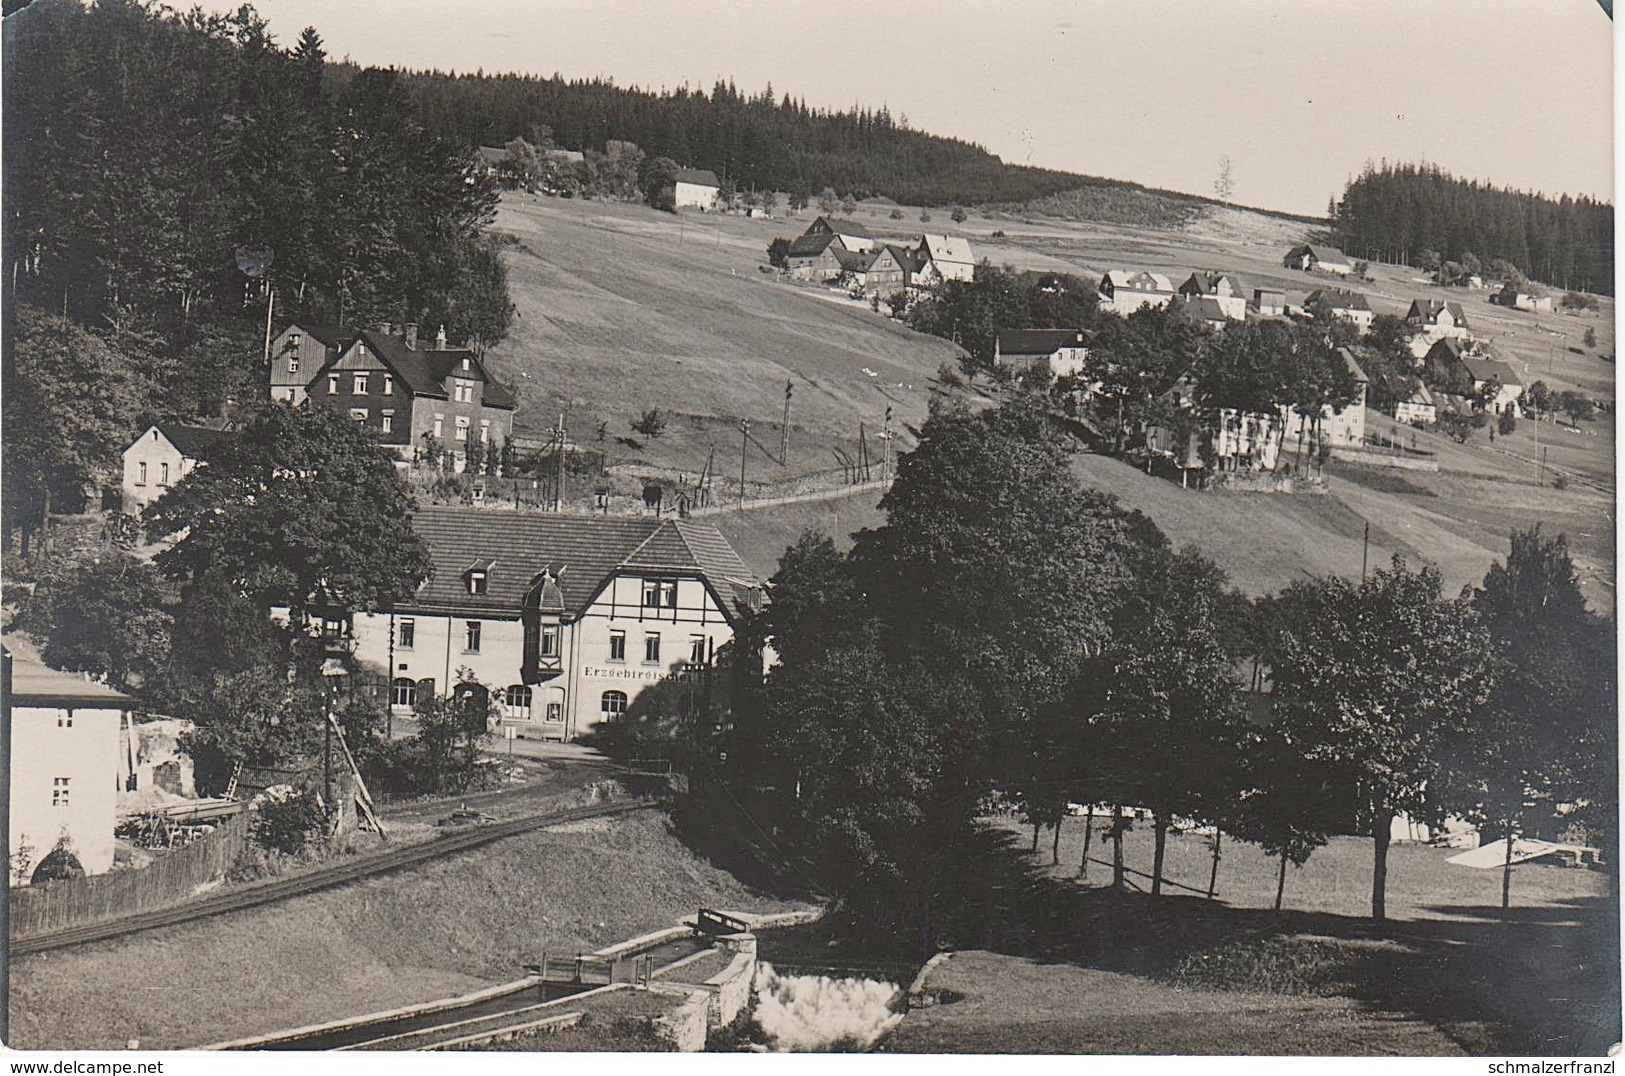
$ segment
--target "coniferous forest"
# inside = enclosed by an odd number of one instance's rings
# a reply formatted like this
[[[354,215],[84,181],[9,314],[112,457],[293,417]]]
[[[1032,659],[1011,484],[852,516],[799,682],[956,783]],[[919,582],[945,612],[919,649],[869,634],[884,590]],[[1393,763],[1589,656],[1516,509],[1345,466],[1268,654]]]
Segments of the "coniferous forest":
[[[1379,168],[1368,165],[1361,175],[1349,183],[1341,200],[1330,207],[1334,242],[1355,257],[1430,268],[1439,259],[1461,262],[1468,253],[1487,265],[1500,258],[1508,261],[1527,277],[1557,287],[1612,294],[1614,256],[1613,207],[1607,203],[1564,195],[1556,199],[1456,178],[1435,166],[1383,163]]]

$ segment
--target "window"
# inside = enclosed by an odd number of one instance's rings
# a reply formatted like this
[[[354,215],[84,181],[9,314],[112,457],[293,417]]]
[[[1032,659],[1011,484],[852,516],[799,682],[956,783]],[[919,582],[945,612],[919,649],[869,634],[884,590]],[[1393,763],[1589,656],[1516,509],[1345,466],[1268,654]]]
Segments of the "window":
[[[167,487],[170,483],[170,465],[166,462],[160,464],[160,480],[159,484]]]
[[[402,619],[399,623],[398,648],[408,650],[413,649],[415,641],[415,619]]]
[[[53,779],[52,800],[52,806],[65,808],[70,806],[69,798],[70,792],[70,779],[66,777],[57,777]],[[624,709],[624,695],[623,697],[623,711]]]
[[[330,374],[328,377],[328,383],[327,390],[329,395],[336,395],[339,390],[339,382],[340,378],[338,374]]]
[[[57,727],[62,728],[72,728],[74,724],[73,712],[70,710],[57,718]]]
[[[381,431],[385,433],[392,433],[393,425],[393,416],[389,413],[384,413],[381,417]]]
[[[468,403],[473,402],[473,391],[474,387],[472,382],[457,380],[454,383],[454,399],[458,402]]]
[[[662,603],[665,607],[675,609],[677,606],[677,585],[676,581],[664,581],[661,585]]]
[[[645,640],[645,653],[644,662],[649,663],[658,663],[660,659],[660,633],[647,633]]]
[[[138,485],[147,485],[148,466],[147,462],[139,462],[136,483]]]
[[[330,618],[324,618],[322,632],[324,637],[330,639],[339,638],[345,634],[345,623],[342,619]]]
[[[559,628],[555,625],[549,625],[542,628],[540,644],[540,657],[557,657],[559,653]]]
[[[643,607],[648,608],[658,608],[659,602],[659,593],[660,581],[646,578],[643,583]]]
[[[505,703],[509,716],[521,720],[530,720],[532,713],[532,688],[522,685],[514,685],[507,688],[505,694]]]
[[[296,354],[291,354],[288,358],[288,370],[289,374],[298,374],[300,367],[300,357]]]
[[[470,570],[468,574],[468,592],[472,595],[483,595],[487,593],[487,573],[483,570]]]
[[[413,708],[417,698],[417,684],[409,678],[401,677],[393,680],[391,694],[391,706]]]
[[[621,662],[625,660],[626,642],[626,634],[624,630],[611,630],[609,642],[609,660],[613,662]]]
[[[359,422],[365,423],[369,415],[369,409],[365,408],[350,408],[349,413],[350,417]]]
[[[705,664],[707,651],[707,637],[703,635],[691,635],[689,663],[697,665]]]
[[[443,426],[444,414],[436,414],[434,417],[432,435],[436,439],[440,439],[443,435]]]
[[[562,704],[558,702],[550,702],[546,704],[545,713],[545,721],[558,723],[563,721],[562,708]]]
[[[352,395],[366,395],[368,392],[369,380],[369,375],[364,372],[356,372],[353,376],[353,382]]]
[[[289,334],[285,346],[285,350],[294,350],[299,348],[302,342],[302,335],[296,332]]]
[[[601,714],[608,719],[626,713],[628,697],[624,692],[616,691],[605,691],[601,697]]]
[[[480,649],[481,621],[467,621],[465,625],[465,652],[472,653],[478,653]]]
[[[393,395],[393,375],[385,374],[383,378],[382,391],[382,395]]]
[[[489,443],[490,439],[490,421],[483,419],[480,421],[479,438],[480,443],[485,444]]]
[[[465,416],[456,416],[455,421],[455,439],[458,441],[466,441],[468,438],[469,426],[469,419]]]

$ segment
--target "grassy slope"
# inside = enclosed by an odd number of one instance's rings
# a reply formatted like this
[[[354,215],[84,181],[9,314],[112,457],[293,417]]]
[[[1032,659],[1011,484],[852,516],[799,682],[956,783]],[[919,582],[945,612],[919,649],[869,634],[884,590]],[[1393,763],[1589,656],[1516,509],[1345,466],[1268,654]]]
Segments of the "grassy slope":
[[[586,440],[606,420],[609,456],[698,470],[714,445],[724,482],[738,470],[741,414],[754,422],[746,463],[751,482],[831,468],[836,446],[855,454],[859,421],[873,432],[890,401],[899,424],[923,419],[929,376],[956,350],[818,289],[777,284],[758,272],[769,238],[800,233],[815,211],[770,221],[691,213],[676,217],[637,207],[509,195],[497,226],[522,240],[508,261],[519,316],[512,337],[494,352],[496,365],[522,385],[521,428],[545,428],[565,406],[573,434]],[[1597,421],[1574,431],[1545,423],[1539,436],[1550,466],[1603,483],[1607,490],[1536,488],[1539,452],[1529,423],[1492,446],[1482,432],[1465,448],[1429,431],[1414,435],[1448,473],[1437,476],[1402,473],[1415,491],[1399,491],[1364,470],[1339,470],[1330,497],[1196,496],[1106,459],[1079,457],[1081,477],[1149,513],[1176,541],[1200,543],[1249,592],[1272,590],[1305,573],[1358,573],[1364,523],[1371,520],[1374,564],[1396,552],[1440,565],[1450,590],[1477,580],[1504,551],[1507,531],[1537,523],[1570,536],[1589,599],[1601,610],[1613,609],[1615,578],[1611,510],[1615,444],[1611,422]],[[974,215],[957,226],[939,212],[925,225],[911,206],[893,221],[888,207],[863,206],[853,215],[879,234],[902,238],[929,226],[968,234],[982,256],[1018,267],[1089,274],[1124,265],[1184,273],[1198,266],[1235,271],[1247,286],[1275,284],[1296,298],[1329,280],[1280,267],[1280,253],[1306,233],[1303,224],[1235,209],[1213,209],[1183,231],[1163,232],[1004,214]],[[1613,341],[1611,300],[1599,318],[1506,311],[1487,304],[1487,293],[1434,288],[1403,267],[1375,266],[1375,282],[1360,285],[1379,312],[1402,313],[1413,298],[1444,296],[1462,301],[1476,330],[1491,334],[1519,374],[1613,399]],[[808,524],[838,536],[882,518],[854,498],[713,517],[759,572],[769,575],[783,549]],[[635,449],[616,441],[644,408],[657,406],[675,416],[666,434]],[[784,381],[796,377],[790,467],[778,466],[778,429]],[[1599,332],[1598,354],[1565,352],[1558,331],[1576,345],[1589,325]]]
[[[23,958],[11,966],[11,1044],[23,1048],[111,1048],[138,1037],[146,1047],[185,1047],[437,998],[518,977],[521,963],[535,961],[543,951],[571,955],[658,928],[701,905],[775,911],[785,905],[754,894],[731,876],[701,861],[669,833],[663,815],[642,813],[621,819],[522,836],[428,866],[217,919],[135,935],[127,939]]]

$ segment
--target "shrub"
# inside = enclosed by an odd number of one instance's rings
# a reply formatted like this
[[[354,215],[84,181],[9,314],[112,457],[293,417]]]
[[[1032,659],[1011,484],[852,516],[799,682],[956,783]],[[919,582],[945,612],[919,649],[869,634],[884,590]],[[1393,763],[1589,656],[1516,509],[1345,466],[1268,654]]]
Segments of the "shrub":
[[[897,220],[903,219],[904,215],[900,208],[894,208],[889,212],[890,219]]]
[[[788,239],[781,236],[772,240],[768,246],[767,251],[770,264],[778,268],[787,268],[787,256],[792,242]]]
[[[650,438],[656,438],[660,436],[666,425],[666,419],[657,408],[652,408],[645,411],[631,426],[634,432]]]
[[[1510,407],[1501,413],[1497,422],[1497,432],[1504,437],[1513,433],[1517,427],[1517,416]]]
[[[309,789],[301,791],[285,784],[266,789],[251,805],[254,815],[250,833],[255,843],[268,850],[292,854],[300,853],[309,842],[323,832],[328,817],[316,792]]]

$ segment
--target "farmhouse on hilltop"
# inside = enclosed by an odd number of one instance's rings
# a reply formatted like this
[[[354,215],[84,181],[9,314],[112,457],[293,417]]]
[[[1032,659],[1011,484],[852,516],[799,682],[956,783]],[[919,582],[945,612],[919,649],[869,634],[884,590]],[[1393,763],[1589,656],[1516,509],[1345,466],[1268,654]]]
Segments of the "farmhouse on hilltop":
[[[674,208],[696,208],[706,211],[715,210],[721,185],[713,170],[700,170],[683,168],[674,173]]]
[[[1304,309],[1312,315],[1347,321],[1353,324],[1363,332],[1371,327],[1375,316],[1363,294],[1340,289],[1317,289],[1307,296],[1304,303]]]
[[[1318,244],[1300,244],[1289,251],[1283,259],[1283,265],[1288,268],[1346,276],[1352,274],[1354,267],[1347,255],[1337,248]]]
[[[392,709],[408,713],[419,698],[452,693],[464,669],[489,688],[505,720],[544,738],[572,740],[626,714],[679,716],[702,704],[712,682],[718,649],[730,641],[741,610],[759,608],[763,588],[719,531],[706,522],[654,518],[551,515],[483,510],[456,506],[423,506],[412,523],[430,551],[434,574],[409,600],[353,618],[356,659],[390,675]]]
[[[1082,372],[1089,353],[1090,335],[1082,330],[1064,329],[1020,329],[1000,331],[995,338],[993,366],[1023,373],[1042,370],[1050,381],[1063,377],[1076,376]]]
[[[135,514],[154,502],[195,468],[206,461],[220,445],[236,435],[226,431],[171,422],[161,422],[148,427],[123,453],[122,504],[124,512]]]
[[[416,327],[408,325],[404,336],[366,330],[349,333],[323,329],[325,340],[309,327],[296,324],[286,328],[272,348],[271,397],[296,404],[307,397],[342,409],[370,430],[403,461],[431,447],[443,447],[460,468],[470,444],[498,445],[511,437],[515,397],[511,389],[489,376],[481,360],[470,349],[448,346],[442,329],[433,349],[418,348]],[[323,357],[314,367],[306,361],[305,355]]]

